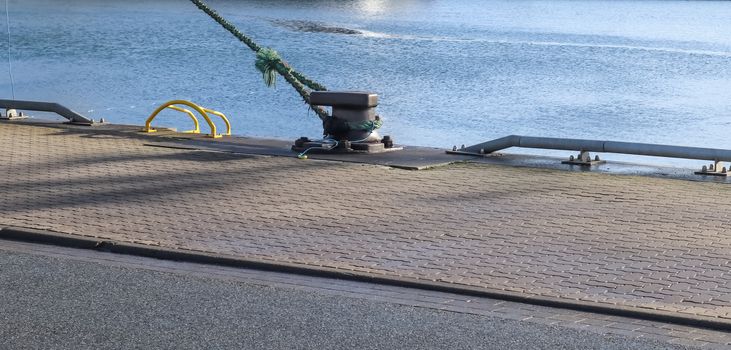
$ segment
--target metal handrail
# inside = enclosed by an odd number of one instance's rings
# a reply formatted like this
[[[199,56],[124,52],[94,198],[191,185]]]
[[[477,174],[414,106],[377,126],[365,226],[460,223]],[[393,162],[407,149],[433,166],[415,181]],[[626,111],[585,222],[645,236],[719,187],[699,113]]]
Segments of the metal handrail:
[[[206,121],[210,128],[211,132],[208,136],[214,138],[219,138],[223,136],[219,134],[218,135],[216,126],[211,120],[204,108],[190,101],[184,100],[171,100],[159,106],[147,119],[144,128],[140,131],[149,133],[157,131],[151,127],[152,120],[163,110],[171,106],[176,105],[184,105],[189,107],[193,109],[201,115]],[[228,127],[228,133],[230,136],[230,126],[227,119],[225,120]]]
[[[584,151],[627,154],[664,157],[719,161],[731,161],[731,150],[680,146],[641,143],[559,138],[522,136],[518,135],[511,135],[505,137],[470,146],[457,150],[466,153],[486,154],[513,147]]]
[[[84,116],[64,106],[57,103],[49,102],[14,100],[0,99],[0,108],[26,110],[46,112],[53,112],[67,119],[72,123],[79,124],[90,125],[94,124],[93,119]]]
[[[200,126],[198,121],[193,112],[187,109],[175,106],[176,105],[171,105],[166,107],[186,114],[193,120],[195,128],[192,130],[182,131],[182,133],[190,133],[199,134],[200,132]]]
[[[231,136],[231,125],[227,117],[221,112],[214,110],[206,108],[202,109],[208,113],[218,116],[223,120],[226,125],[227,129],[226,133],[223,135],[227,136]]]

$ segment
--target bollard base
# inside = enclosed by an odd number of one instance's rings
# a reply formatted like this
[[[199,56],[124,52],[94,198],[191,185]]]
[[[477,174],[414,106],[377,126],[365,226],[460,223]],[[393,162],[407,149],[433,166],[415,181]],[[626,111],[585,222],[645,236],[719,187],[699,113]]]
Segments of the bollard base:
[[[605,163],[605,161],[600,159],[598,155],[592,158],[589,152],[585,151],[581,151],[577,157],[570,156],[568,160],[560,162],[563,164],[584,166],[588,167],[600,164]]]
[[[723,172],[701,171],[697,171],[693,173],[696,175],[700,175],[719,176],[724,177],[729,176],[729,173],[727,172]]]
[[[346,140],[340,141],[336,144],[327,142],[309,140],[308,138],[304,137],[297,139],[291,149],[296,152],[303,152],[325,154],[332,153],[336,154],[349,153],[359,153],[368,154],[389,152],[404,149],[401,147],[395,147],[392,140],[389,136],[385,136],[381,142],[351,142]]]
[[[701,170],[693,173],[699,175],[722,176],[722,177],[729,176],[729,172],[726,168],[721,161],[716,161],[708,166],[703,166]]]
[[[21,110],[21,113],[14,109],[7,109],[5,114],[0,113],[0,120],[16,120],[25,119],[29,118],[29,116],[24,114]]]

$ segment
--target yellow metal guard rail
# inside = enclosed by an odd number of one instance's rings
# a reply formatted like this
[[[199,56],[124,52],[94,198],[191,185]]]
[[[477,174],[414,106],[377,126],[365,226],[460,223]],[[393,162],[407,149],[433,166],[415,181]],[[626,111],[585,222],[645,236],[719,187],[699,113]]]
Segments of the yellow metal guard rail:
[[[183,133],[190,133],[199,134],[200,132],[200,126],[198,121],[193,112],[187,109],[175,106],[176,105],[171,105],[166,107],[168,108],[185,113],[193,120],[195,128],[193,130],[183,131]],[[152,131],[147,131],[150,132]]]
[[[195,126],[195,130],[184,131],[184,133],[200,133],[200,129],[198,121],[193,112],[187,109],[176,106],[174,105],[184,105],[190,107],[203,117],[209,126],[211,131],[209,137],[218,138],[223,135],[217,133],[216,125],[212,122],[208,114],[212,114],[221,117],[226,125],[227,129],[224,135],[229,136],[231,135],[231,126],[229,120],[223,113],[210,109],[202,107],[190,101],[184,100],[171,100],[159,106],[148,118],[142,131],[143,132],[156,132],[156,130],[151,127],[152,120],[162,111],[167,108],[182,112],[188,114],[194,122]]]
[[[222,135],[226,136],[230,136],[231,134],[231,126],[229,121],[227,117],[221,112],[214,110],[206,108],[202,108],[205,112],[221,117],[225,124],[226,124],[227,130],[225,134]]]

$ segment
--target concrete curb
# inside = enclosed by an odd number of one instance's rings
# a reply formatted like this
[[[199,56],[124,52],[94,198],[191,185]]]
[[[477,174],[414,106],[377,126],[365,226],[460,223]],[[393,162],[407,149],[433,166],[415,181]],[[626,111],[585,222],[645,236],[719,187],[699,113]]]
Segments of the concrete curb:
[[[93,237],[81,236],[27,228],[5,227],[0,230],[0,239],[60,246],[69,248],[92,249],[114,253],[176,261],[190,262],[295,274],[379,284],[487,298],[550,307],[651,321],[724,331],[731,331],[731,320],[694,315],[681,314],[672,312],[615,305],[605,305],[598,303],[527,294],[461,285],[451,283],[399,277],[394,277],[322,267],[237,257],[190,250],[173,249],[156,246],[105,240]]]

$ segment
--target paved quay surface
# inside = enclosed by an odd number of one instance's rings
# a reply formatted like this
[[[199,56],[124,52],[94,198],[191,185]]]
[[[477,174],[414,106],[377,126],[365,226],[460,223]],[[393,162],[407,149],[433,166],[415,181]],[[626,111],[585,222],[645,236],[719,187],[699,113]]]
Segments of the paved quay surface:
[[[421,171],[409,171],[380,166],[150,147],[140,138],[8,123],[0,123],[0,190],[3,208],[0,226],[17,226],[129,242],[368,273],[381,276],[405,277],[612,305],[665,311],[731,321],[731,216],[731,188],[728,184],[511,167],[482,164],[458,164]]]
[[[724,333],[642,321],[435,292],[281,273],[167,261],[94,251],[12,242],[0,242],[0,341],[0,349],[30,349],[53,348],[93,349],[144,348],[165,349],[341,349],[346,348],[369,349],[644,349],[724,349],[731,337]]]

